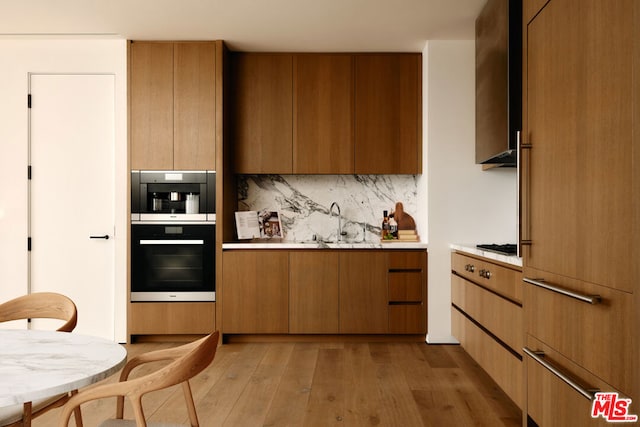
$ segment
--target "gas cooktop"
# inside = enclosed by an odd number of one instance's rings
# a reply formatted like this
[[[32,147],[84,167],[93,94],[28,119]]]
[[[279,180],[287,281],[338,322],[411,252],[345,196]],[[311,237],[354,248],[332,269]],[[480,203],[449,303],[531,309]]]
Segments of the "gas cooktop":
[[[516,244],[477,244],[476,247],[483,250],[492,252],[504,255],[517,255],[517,248]]]

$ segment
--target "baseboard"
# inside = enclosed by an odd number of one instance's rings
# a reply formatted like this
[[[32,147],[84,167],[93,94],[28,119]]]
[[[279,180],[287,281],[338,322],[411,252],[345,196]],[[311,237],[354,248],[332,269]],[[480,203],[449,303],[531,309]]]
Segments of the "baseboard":
[[[448,336],[433,336],[429,334],[427,334],[426,338],[426,342],[429,344],[460,344],[460,343],[455,337],[450,335]]]

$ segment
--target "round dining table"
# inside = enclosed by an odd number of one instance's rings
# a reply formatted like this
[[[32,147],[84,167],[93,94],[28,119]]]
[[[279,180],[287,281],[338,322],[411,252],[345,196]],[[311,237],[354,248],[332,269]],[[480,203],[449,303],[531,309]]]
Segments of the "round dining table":
[[[72,391],[99,381],[112,375],[125,365],[127,355],[126,349],[122,345],[103,338],[64,332],[36,330],[0,330],[0,407],[25,403]]]

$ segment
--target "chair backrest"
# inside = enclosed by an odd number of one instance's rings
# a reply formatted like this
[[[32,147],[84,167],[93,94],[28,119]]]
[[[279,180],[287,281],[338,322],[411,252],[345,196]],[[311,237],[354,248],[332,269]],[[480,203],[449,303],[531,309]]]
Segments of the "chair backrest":
[[[137,425],[142,426],[146,425],[144,413],[142,406],[142,396],[148,393],[170,387],[178,384],[182,384],[187,403],[191,425],[199,426],[188,380],[204,370],[214,359],[216,352],[220,333],[217,331],[205,337],[191,343],[178,347],[145,353],[132,358],[125,366],[121,374],[120,382],[104,384],[89,388],[72,396],[62,409],[59,420],[59,427],[67,427],[72,412],[83,403],[108,397],[118,396],[116,416],[119,420],[123,418],[124,397],[128,397],[132,405]],[[126,379],[130,371],[141,364],[160,360],[172,360],[169,364],[154,372],[132,379]]]
[[[43,319],[57,319],[66,322],[56,330],[66,332],[72,332],[77,323],[77,308],[73,301],[69,298],[61,294],[50,292],[41,292],[37,293],[28,294],[0,304],[0,322],[17,320],[38,318]]]
[[[177,351],[184,351],[184,354],[166,366],[152,373],[120,384],[128,384],[125,394],[132,397],[137,396],[141,396],[147,393],[165,388],[182,383],[192,378],[206,368],[213,360],[215,356],[219,339],[219,330],[198,340],[174,349]]]

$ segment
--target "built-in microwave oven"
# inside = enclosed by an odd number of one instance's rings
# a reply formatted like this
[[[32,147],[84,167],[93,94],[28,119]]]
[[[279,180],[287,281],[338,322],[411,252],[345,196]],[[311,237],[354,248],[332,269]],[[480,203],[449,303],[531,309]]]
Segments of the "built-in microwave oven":
[[[138,171],[131,171],[131,222],[158,221],[163,222],[188,221],[215,222],[216,171]]]

